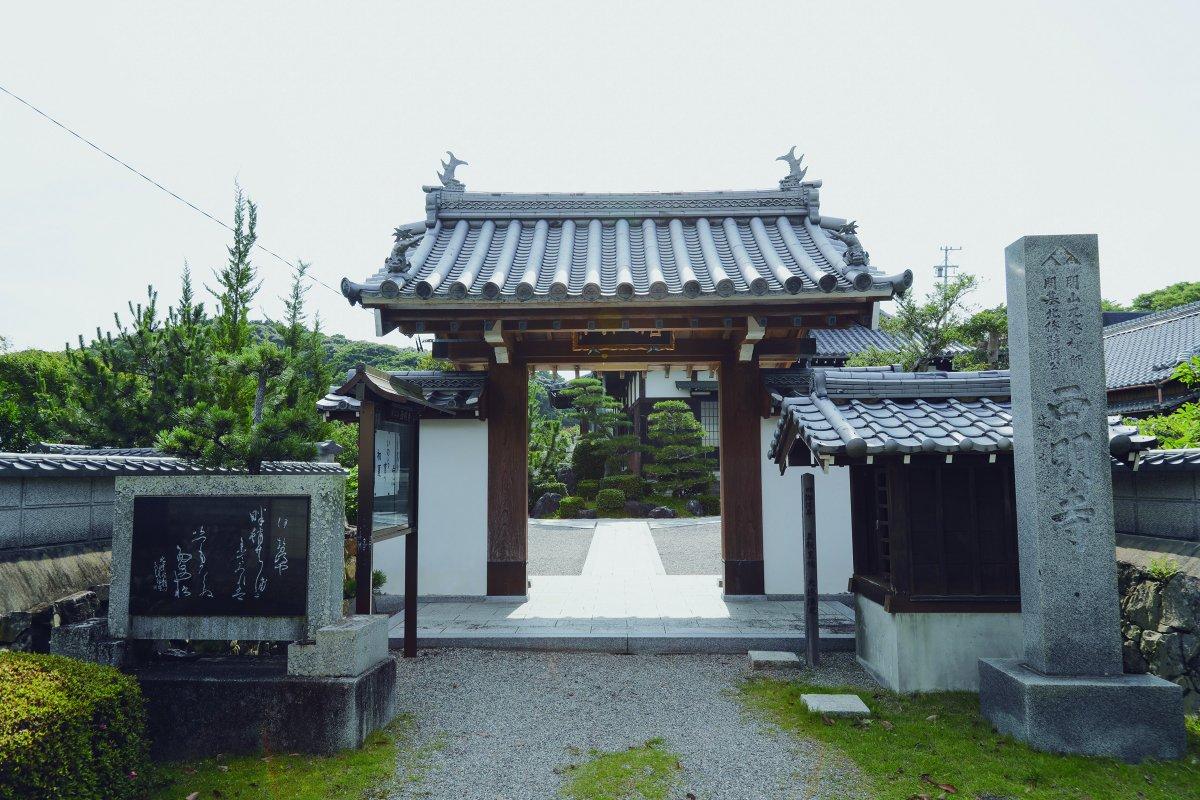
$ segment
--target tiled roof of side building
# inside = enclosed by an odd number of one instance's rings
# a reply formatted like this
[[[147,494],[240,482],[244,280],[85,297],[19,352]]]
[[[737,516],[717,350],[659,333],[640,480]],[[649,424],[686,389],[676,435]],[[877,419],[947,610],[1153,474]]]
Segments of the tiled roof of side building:
[[[1107,384],[1109,390],[1160,383],[1168,379],[1178,364],[1200,353],[1200,301],[1107,326],[1103,330]]]
[[[883,368],[812,369],[810,390],[782,398],[780,419],[769,456],[783,467],[793,446],[804,447],[819,457],[855,459],[878,455],[989,453],[1011,452],[1013,438],[1009,371],[907,373]],[[1118,417],[1109,418],[1110,449],[1116,458],[1153,447],[1155,438],[1139,435],[1134,427],[1121,425]]]
[[[625,194],[530,194],[467,192],[457,180],[427,188],[427,220],[397,228],[397,242],[381,269],[360,284],[344,278],[342,288],[349,301],[378,306],[414,307],[512,301],[554,304],[643,301],[662,303],[741,296],[788,297],[811,292],[887,299],[911,286],[911,270],[888,276],[871,265],[852,222],[819,214],[819,181],[805,182],[799,179],[782,181],[780,190]]]
[[[46,476],[65,477],[171,474],[239,474],[237,470],[210,468],[203,467],[178,458],[166,456],[135,456],[106,454],[99,448],[100,452],[84,453],[0,453],[0,477],[29,477]],[[336,463],[282,461],[262,463],[262,474],[344,474],[345,470]]]
[[[486,373],[478,371],[398,371],[387,373],[388,377],[420,392],[428,403],[448,411],[468,411],[476,408],[486,384]],[[321,413],[353,412],[359,409],[359,401],[354,397],[337,394],[335,385],[326,396],[317,401],[317,408]],[[349,371],[348,377],[353,376],[354,371]]]
[[[1188,448],[1186,449],[1171,449],[1151,450],[1141,453],[1135,464],[1128,462],[1120,462],[1119,468],[1124,470],[1153,471],[1173,471],[1200,472],[1200,448]]]

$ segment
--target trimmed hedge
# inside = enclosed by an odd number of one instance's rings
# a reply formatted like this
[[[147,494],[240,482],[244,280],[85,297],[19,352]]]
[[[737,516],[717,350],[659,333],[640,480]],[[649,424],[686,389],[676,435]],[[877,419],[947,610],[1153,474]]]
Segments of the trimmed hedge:
[[[37,797],[77,800],[129,800],[144,796],[147,788],[147,743],[144,736],[145,718],[142,695],[135,679],[108,667],[54,655],[0,652],[0,800]]]
[[[720,499],[719,495],[704,494],[698,497],[702,507],[704,516],[715,516],[720,514]]]
[[[625,493],[619,489],[608,488],[599,490],[596,496],[596,507],[598,511],[611,512],[624,511],[626,499]]]
[[[607,476],[601,480],[601,485],[605,488],[619,489],[625,493],[627,499],[636,500],[641,500],[645,497],[646,487],[645,482],[639,475],[629,474]]]
[[[578,514],[585,506],[585,502],[583,498],[575,496],[568,496],[561,499],[558,509],[559,517],[565,519],[572,519],[577,518]]]
[[[596,479],[582,479],[577,482],[577,491],[578,495],[586,499],[594,499],[600,488],[600,480]]]
[[[535,500],[539,498],[544,494],[548,493],[552,493],[564,496],[568,494],[566,484],[561,482],[546,482],[535,485],[534,498]]]

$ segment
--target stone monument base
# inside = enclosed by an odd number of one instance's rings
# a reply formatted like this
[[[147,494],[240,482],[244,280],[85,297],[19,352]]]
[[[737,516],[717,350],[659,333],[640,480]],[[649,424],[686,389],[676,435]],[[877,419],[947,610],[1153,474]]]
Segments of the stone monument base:
[[[314,676],[349,677],[361,674],[388,657],[388,615],[357,615],[348,617],[336,624],[317,629],[311,642],[288,644],[288,673],[292,675]]]
[[[1148,758],[1177,760],[1186,754],[1186,739],[1181,686],[1151,675],[1127,675],[1108,677],[1068,677],[1043,675],[1026,667],[1019,659],[979,659],[981,712],[998,731],[1016,738],[1039,750],[1109,757],[1136,763]]]
[[[396,715],[396,662],[387,657],[361,674],[351,677],[312,677],[289,675],[283,658],[220,657],[155,663],[134,670],[145,698],[152,757],[160,761],[195,760],[222,754],[291,753],[327,754],[361,746],[369,734],[390,722]]]

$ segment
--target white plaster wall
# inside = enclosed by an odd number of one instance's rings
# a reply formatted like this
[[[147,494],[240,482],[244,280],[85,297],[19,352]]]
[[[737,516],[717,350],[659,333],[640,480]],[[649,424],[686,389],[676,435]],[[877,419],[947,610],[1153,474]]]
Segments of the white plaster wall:
[[[804,594],[801,475],[807,472],[814,474],[817,531],[818,591],[822,594],[845,594],[853,571],[850,513],[849,468],[832,467],[826,472],[814,467],[791,467],[781,476],[775,463],[766,458],[779,419],[762,419],[761,429],[763,528],[765,590],[767,594]]]
[[[856,637],[858,661],[885,687],[901,693],[957,690],[977,691],[979,684],[978,662],[980,658],[1018,658],[1024,653],[1020,613],[908,613],[888,614],[878,602],[856,595]]]
[[[646,376],[646,388],[645,397],[654,399],[689,398],[690,392],[678,389],[675,382],[690,380],[689,373],[681,367],[672,367],[669,378],[662,368],[648,370]],[[709,370],[699,370],[697,376],[698,380],[716,380],[715,376],[710,376]]]
[[[488,423],[473,419],[425,419],[421,421],[420,444],[419,502],[420,506],[418,595],[484,596],[486,592]],[[399,595],[404,592],[405,538],[399,537],[377,543],[374,552],[374,566],[388,575],[384,593]]]

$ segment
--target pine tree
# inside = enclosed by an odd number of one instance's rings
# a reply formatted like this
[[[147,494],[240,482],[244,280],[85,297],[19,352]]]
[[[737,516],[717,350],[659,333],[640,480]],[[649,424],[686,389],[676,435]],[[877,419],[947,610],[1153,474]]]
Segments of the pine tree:
[[[657,402],[648,418],[648,437],[652,462],[643,466],[643,473],[655,483],[655,493],[677,497],[703,494],[712,481],[712,464],[705,456],[708,449],[703,445],[704,429],[686,403],[677,399]]]
[[[627,471],[628,456],[641,448],[637,437],[628,432],[631,424],[617,400],[605,393],[603,382],[595,377],[581,377],[570,381],[562,393],[572,400],[573,415],[579,420],[580,437],[572,453],[572,464],[578,479],[597,479]]]

